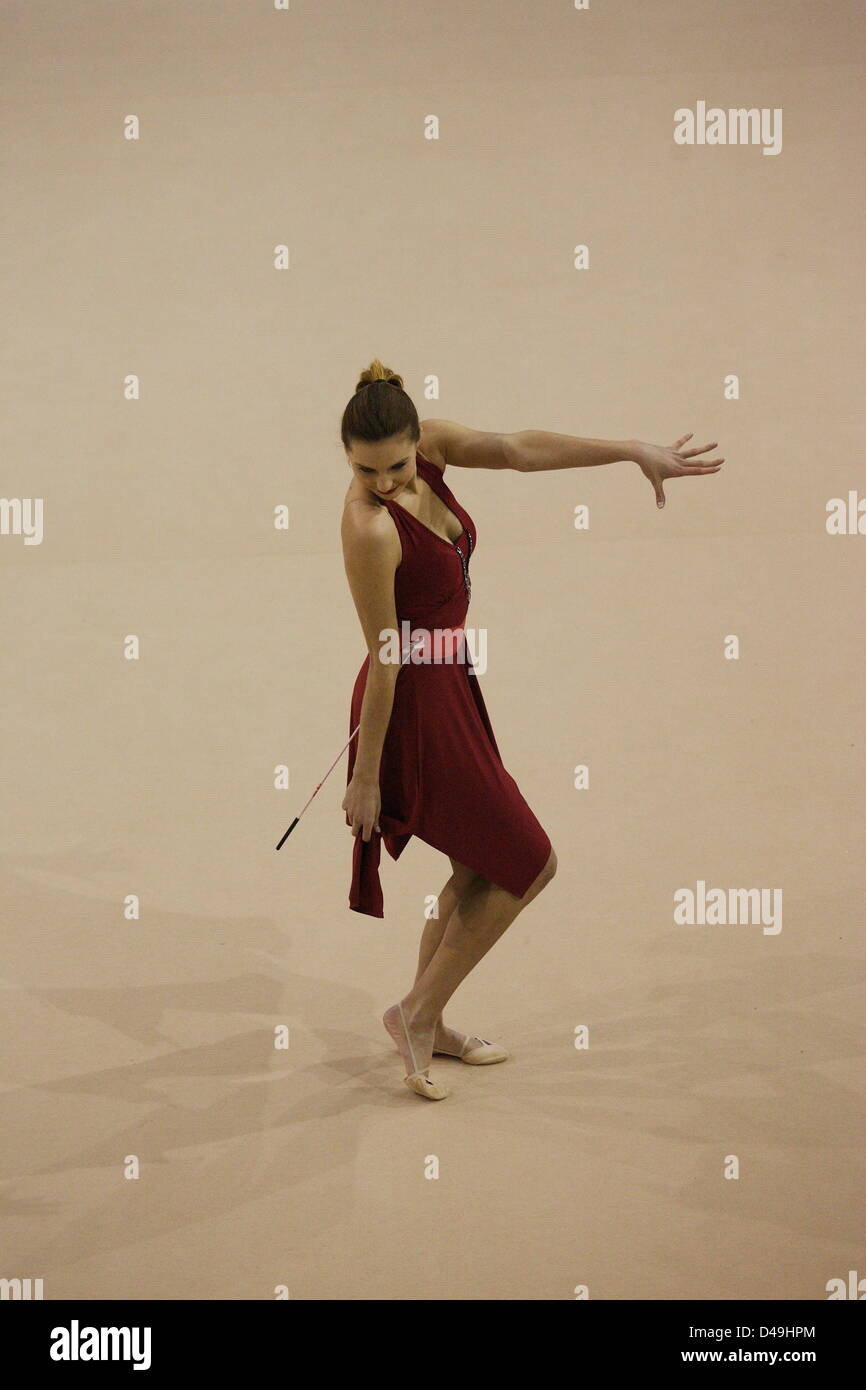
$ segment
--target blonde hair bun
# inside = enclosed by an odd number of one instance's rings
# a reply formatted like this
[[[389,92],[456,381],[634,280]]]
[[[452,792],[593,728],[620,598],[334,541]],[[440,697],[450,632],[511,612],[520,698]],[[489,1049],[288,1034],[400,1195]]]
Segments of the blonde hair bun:
[[[380,359],[376,358],[361,373],[355,391],[359,391],[369,385],[381,382],[398,387],[399,389],[403,389],[403,378],[382,363]]]

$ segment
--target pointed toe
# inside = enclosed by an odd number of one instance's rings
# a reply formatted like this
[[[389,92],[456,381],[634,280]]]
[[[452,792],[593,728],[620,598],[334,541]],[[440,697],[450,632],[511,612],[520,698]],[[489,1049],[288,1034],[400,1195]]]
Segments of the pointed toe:
[[[446,1098],[451,1094],[450,1089],[433,1082],[430,1078],[423,1073],[415,1073],[404,1077],[405,1084],[418,1095],[430,1100],[441,1100]]]
[[[441,1086],[431,1080],[426,1070],[419,1070],[401,1002],[387,1009],[382,1020],[386,1029],[402,1055],[404,1045],[413,1070],[403,1077],[406,1086],[415,1093],[429,1100],[443,1100],[451,1094],[450,1089]]]

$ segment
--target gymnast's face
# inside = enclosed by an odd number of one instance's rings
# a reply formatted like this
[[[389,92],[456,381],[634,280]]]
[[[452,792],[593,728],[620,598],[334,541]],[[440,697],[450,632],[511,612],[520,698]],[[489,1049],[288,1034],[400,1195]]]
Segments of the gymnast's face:
[[[353,439],[346,455],[353,472],[363,486],[381,498],[396,496],[414,477],[416,472],[415,457],[416,445],[409,435],[404,434],[373,443]]]

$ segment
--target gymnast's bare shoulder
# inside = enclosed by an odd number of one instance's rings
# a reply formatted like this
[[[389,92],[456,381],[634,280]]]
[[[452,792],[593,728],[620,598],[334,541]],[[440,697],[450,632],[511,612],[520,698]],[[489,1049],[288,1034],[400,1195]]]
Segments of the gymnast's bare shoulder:
[[[341,524],[341,534],[344,552],[347,548],[372,558],[379,554],[386,561],[392,554],[399,563],[401,553],[399,534],[387,507],[374,496],[369,489],[362,486],[353,478],[345,494]]]

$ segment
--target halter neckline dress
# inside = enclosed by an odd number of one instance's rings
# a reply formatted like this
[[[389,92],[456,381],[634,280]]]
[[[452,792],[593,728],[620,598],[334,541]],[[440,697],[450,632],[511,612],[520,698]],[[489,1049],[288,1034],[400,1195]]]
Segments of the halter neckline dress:
[[[381,831],[372,830],[369,842],[355,835],[349,905],[352,910],[376,917],[385,916],[379,871],[382,839],[392,859],[397,860],[413,835],[518,897],[522,897],[545,865],[551,851],[551,841],[503,764],[463,633],[470,597],[469,560],[478,539],[474,522],[444,482],[443,471],[416,452],[417,475],[436,493],[463,528],[454,543],[439,535],[395,500],[381,499],[397,526],[403,553],[394,578],[397,623],[409,622],[412,641],[418,628],[429,634],[419,652],[440,660],[405,661],[396,677],[393,707],[380,759]],[[349,734],[358,726],[370,662],[369,652],[357,675],[351,698]],[[349,744],[347,786],[353,774],[358,735]],[[408,651],[401,626],[401,649]]]

